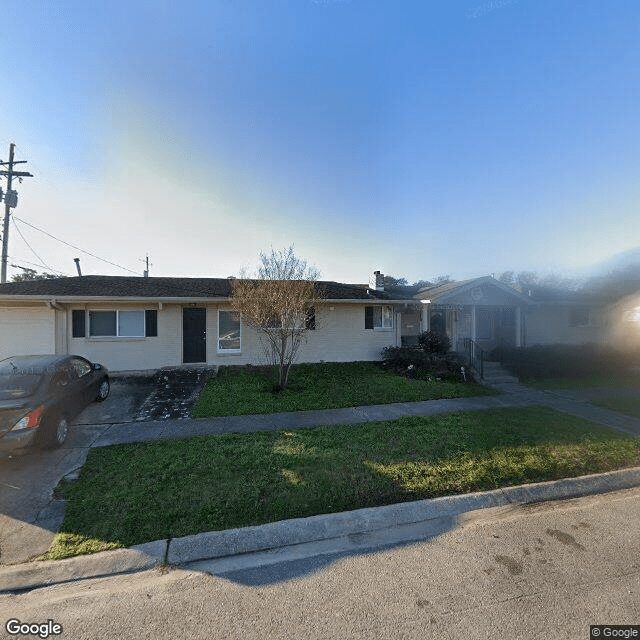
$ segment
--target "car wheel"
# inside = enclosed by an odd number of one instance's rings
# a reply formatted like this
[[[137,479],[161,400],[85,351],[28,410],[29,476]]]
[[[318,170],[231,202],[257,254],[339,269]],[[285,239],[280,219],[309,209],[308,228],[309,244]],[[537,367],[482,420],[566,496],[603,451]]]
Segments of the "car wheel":
[[[96,401],[100,402],[105,400],[109,396],[110,390],[110,384],[109,380],[105,378],[100,382],[96,399]]]
[[[50,448],[56,448],[61,446],[67,439],[69,431],[68,419],[63,415],[59,415],[54,417],[48,422],[43,435],[42,442],[43,447]]]

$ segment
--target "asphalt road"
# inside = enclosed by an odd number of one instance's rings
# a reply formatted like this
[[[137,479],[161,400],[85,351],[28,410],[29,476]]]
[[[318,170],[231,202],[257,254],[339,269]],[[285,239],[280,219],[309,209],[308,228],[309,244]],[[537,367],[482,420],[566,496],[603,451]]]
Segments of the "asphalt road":
[[[423,640],[433,638],[506,638],[587,640],[591,624],[640,624],[640,487],[613,493],[542,504],[483,510],[469,514],[452,530],[423,543],[351,557],[314,557],[277,567],[247,568],[216,575],[184,568],[99,579],[39,589],[19,595],[0,596],[0,624],[14,617],[22,622],[41,623],[51,620],[64,628],[60,638],[88,639],[109,638],[129,639],[234,638],[245,640],[271,638],[406,638]],[[300,571],[299,563],[307,565],[304,576]]]

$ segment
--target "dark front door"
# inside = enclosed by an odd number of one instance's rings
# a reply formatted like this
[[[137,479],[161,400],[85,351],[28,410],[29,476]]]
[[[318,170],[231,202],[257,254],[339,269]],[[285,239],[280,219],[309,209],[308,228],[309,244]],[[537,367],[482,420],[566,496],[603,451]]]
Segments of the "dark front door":
[[[183,308],[183,363],[199,363],[206,362],[206,308]]]

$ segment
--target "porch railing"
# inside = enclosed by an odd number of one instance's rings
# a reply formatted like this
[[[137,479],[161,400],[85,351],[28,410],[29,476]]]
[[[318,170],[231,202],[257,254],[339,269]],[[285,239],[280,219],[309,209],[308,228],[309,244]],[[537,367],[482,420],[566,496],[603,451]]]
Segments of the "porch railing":
[[[470,338],[463,338],[463,352],[466,356],[471,366],[478,372],[480,379],[484,379],[484,363],[487,359],[487,354],[477,343]]]

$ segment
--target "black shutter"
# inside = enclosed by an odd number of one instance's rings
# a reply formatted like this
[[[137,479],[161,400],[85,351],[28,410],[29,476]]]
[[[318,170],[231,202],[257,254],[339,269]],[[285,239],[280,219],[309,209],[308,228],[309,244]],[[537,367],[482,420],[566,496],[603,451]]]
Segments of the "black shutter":
[[[365,329],[372,329],[374,328],[373,319],[373,307],[371,306],[365,306]]]
[[[145,310],[145,337],[157,337],[157,310]]]
[[[305,327],[308,330],[315,330],[316,328],[315,308],[311,307],[307,312],[306,316]]]
[[[72,310],[72,337],[77,338],[81,337],[85,337],[86,326],[85,317],[85,310]]]

